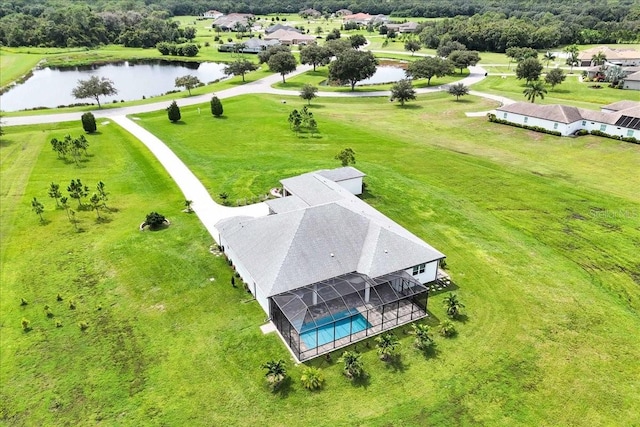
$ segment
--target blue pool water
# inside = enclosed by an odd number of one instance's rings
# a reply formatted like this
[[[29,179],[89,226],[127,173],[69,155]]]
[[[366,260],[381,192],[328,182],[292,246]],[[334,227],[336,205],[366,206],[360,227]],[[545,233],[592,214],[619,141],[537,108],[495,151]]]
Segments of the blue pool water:
[[[366,329],[372,327],[363,316],[355,308],[350,310],[346,310],[337,314],[317,320],[315,324],[311,323],[304,324],[301,329],[300,337],[308,349],[314,348],[347,336],[351,333],[355,333]],[[316,324],[318,325],[316,330]]]

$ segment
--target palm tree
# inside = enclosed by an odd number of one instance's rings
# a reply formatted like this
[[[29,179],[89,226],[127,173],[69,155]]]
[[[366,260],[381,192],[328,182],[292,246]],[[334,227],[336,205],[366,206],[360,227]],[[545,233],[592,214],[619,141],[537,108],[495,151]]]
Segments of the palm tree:
[[[193,211],[192,208],[193,201],[191,200],[186,199],[184,202],[184,206],[186,207],[186,211],[187,213],[191,213]]]
[[[547,65],[547,69],[549,68],[549,64],[550,62],[555,60],[556,58],[554,54],[552,52],[548,51],[547,51],[543,57],[543,60],[546,61]]]
[[[578,56],[579,50],[577,46],[575,45],[571,45],[566,47],[565,47],[564,51],[567,55],[566,64],[570,66],[570,73],[572,73],[572,70],[574,66],[578,64]]]
[[[438,330],[441,336],[446,337],[450,337],[456,334],[455,325],[449,320],[445,320],[439,324]]]
[[[277,390],[278,388],[286,378],[286,366],[284,360],[280,359],[281,360],[272,360],[267,362],[260,367],[267,370],[265,376],[270,386],[273,391]]]
[[[388,332],[376,337],[377,347],[378,347],[377,351],[379,356],[382,361],[387,361],[396,354],[397,348],[400,344],[397,337],[392,333]]]
[[[591,59],[593,64],[596,65],[601,65],[605,63],[607,59],[606,54],[603,52],[601,51],[596,54],[593,55]]]
[[[321,388],[324,381],[324,378],[320,369],[313,367],[305,367],[300,380],[303,387],[309,390],[315,390]]]
[[[454,318],[459,314],[461,308],[464,308],[464,306],[458,299],[457,294],[450,293],[443,301],[444,306],[449,317]]]
[[[532,103],[534,103],[536,98],[540,96],[540,99],[544,99],[544,95],[548,92],[542,81],[536,80],[528,83],[523,93],[526,97]]]
[[[415,336],[414,346],[419,350],[426,351],[430,349],[434,344],[433,338],[431,336],[429,327],[425,324],[412,324],[413,332]]]
[[[338,360],[339,362],[344,364],[343,373],[350,379],[358,378],[364,373],[363,366],[361,359],[361,354],[355,351],[345,351],[342,355]]]

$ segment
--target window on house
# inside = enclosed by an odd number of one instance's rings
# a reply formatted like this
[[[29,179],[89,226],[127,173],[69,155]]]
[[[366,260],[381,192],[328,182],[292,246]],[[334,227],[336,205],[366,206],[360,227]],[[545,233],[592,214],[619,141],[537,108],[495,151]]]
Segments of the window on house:
[[[586,121],[583,120],[582,122],[582,126],[586,126]]]
[[[507,112],[503,113],[503,118],[506,119],[507,117],[507,113],[505,113]]]
[[[558,123],[554,123],[554,129],[558,129]]]
[[[602,124],[600,126],[600,131],[604,132],[606,129],[606,125]]]
[[[413,267],[413,274],[414,276],[425,272],[426,264],[424,263]]]
[[[524,123],[528,123],[528,117],[524,117]]]
[[[633,137],[634,133],[634,131],[632,130],[627,130],[627,137]]]

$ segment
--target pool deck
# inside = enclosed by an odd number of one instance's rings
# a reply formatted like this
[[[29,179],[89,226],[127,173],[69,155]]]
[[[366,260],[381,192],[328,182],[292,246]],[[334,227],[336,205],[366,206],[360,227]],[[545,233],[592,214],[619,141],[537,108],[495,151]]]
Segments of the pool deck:
[[[373,306],[368,306],[358,307],[359,312],[372,326],[366,329],[317,347],[313,348],[307,348],[303,339],[297,336],[293,339],[298,339],[301,347],[299,360],[303,361],[328,353],[383,332],[428,316],[424,310],[412,302],[404,301],[400,304],[396,315],[396,310],[390,310],[384,313],[384,328],[383,325],[383,314]]]

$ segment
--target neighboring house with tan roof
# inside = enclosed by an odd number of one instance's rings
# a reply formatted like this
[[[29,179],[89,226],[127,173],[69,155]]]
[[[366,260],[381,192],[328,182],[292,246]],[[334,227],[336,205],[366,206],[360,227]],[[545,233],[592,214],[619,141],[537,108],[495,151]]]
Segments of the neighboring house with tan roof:
[[[284,197],[268,201],[270,215],[263,217],[231,217],[216,223],[220,245],[236,271],[275,326],[298,361],[307,360],[426,316],[429,286],[437,281],[439,262],[446,256],[354,195],[353,191],[361,194],[363,173],[353,167],[312,172],[281,180]]]
[[[286,45],[299,45],[312,44],[316,42],[316,38],[310,35],[302,34],[296,31],[292,31],[280,29],[264,37],[264,40],[278,40],[281,44]]]
[[[218,18],[212,23],[212,27],[217,27],[224,31],[233,31],[236,25],[239,24],[247,28],[249,27],[249,19],[254,17],[254,14],[232,13],[231,14],[222,16]]]
[[[592,62],[592,57],[600,52],[604,54],[608,63],[623,66],[640,66],[640,52],[634,49],[613,49],[606,46],[597,47],[585,50],[579,53],[578,58],[581,66],[590,66],[597,65]]]
[[[563,136],[572,135],[581,130],[603,132],[610,135],[622,137],[629,137],[640,139],[640,102],[630,101],[622,101],[602,107],[601,111],[596,111],[562,105],[542,105],[524,102],[518,102],[500,107],[496,109],[496,118],[505,121],[523,126],[538,127],[551,131],[559,132]]]

